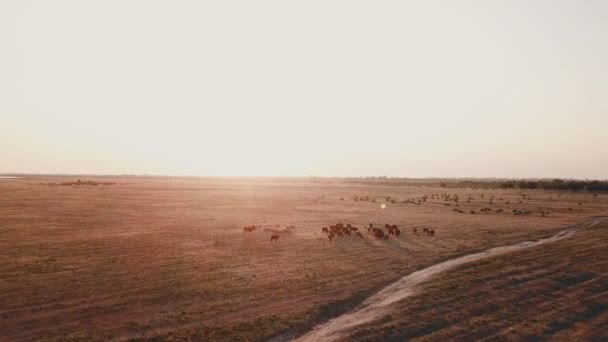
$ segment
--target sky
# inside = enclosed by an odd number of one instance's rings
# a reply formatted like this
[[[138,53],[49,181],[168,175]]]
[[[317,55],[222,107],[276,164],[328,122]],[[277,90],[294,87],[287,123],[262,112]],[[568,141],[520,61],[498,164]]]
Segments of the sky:
[[[522,177],[608,178],[608,1],[448,1],[314,1],[157,1],[153,0],[55,1],[1,0],[0,5],[0,173],[158,174],[163,175],[243,176]]]

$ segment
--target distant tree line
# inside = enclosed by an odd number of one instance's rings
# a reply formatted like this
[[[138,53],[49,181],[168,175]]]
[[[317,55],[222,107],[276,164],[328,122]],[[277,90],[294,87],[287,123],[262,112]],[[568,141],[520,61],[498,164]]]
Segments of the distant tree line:
[[[530,189],[564,190],[598,192],[608,192],[608,181],[590,180],[572,180],[555,179],[551,180],[512,180],[506,181],[501,184],[501,187],[507,189],[511,188]]]

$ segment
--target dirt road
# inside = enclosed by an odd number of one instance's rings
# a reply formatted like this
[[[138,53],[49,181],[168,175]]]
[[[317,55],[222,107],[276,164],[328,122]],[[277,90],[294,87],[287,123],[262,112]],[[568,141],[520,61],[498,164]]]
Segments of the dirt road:
[[[316,327],[308,333],[295,340],[297,341],[333,341],[342,339],[347,337],[351,328],[379,319],[391,312],[390,304],[404,299],[412,295],[417,290],[417,286],[438,274],[459,265],[489,257],[520,250],[565,239],[581,229],[592,227],[607,219],[602,217],[592,219],[584,223],[570,227],[552,236],[534,241],[529,241],[507,246],[493,248],[479,253],[470,254],[440,263],[415,272],[388,286],[366,300],[354,311],[335,318]]]

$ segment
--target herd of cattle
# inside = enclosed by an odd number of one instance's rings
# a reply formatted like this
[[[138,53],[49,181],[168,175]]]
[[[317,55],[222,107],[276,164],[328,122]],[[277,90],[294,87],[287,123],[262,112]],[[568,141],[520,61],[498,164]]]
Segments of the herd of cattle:
[[[337,223],[337,224],[321,228],[322,233],[326,233],[328,238],[331,242],[335,238],[349,237],[354,236],[363,239],[364,237],[359,228],[355,227],[350,224]],[[264,226],[260,225],[243,226],[243,233],[253,233],[259,230],[272,232],[270,242],[274,241],[278,242],[281,233],[290,233],[296,228],[295,226],[267,225]],[[365,229],[368,234],[379,240],[388,240],[390,236],[398,237],[401,235],[401,231],[397,225],[385,224],[384,228],[374,227],[371,222]],[[422,234],[434,237],[436,232],[432,229],[424,228],[422,230]],[[420,233],[417,228],[412,228],[412,234],[420,238]]]
[[[358,227],[355,227],[350,224],[339,223],[331,226],[321,228],[321,232],[327,234],[328,239],[331,241],[335,238],[354,236],[363,239],[363,235]],[[365,229],[367,230],[368,234],[379,240],[388,240],[390,236],[398,237],[401,235],[401,231],[397,225],[385,224],[384,229],[380,227],[374,227],[371,222]],[[424,227],[422,231],[424,235],[435,236],[435,231]],[[412,233],[416,236],[421,236],[417,228],[413,228]]]

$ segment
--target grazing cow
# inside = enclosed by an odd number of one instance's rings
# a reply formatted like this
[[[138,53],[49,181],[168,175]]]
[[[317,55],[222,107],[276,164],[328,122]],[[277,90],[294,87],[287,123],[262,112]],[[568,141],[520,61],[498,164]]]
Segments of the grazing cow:
[[[363,235],[359,232],[354,233],[357,235],[355,236],[361,237],[359,238],[363,239]]]
[[[374,237],[378,238],[376,239],[380,239],[384,238],[385,235],[383,230],[379,229],[374,231]]]
[[[281,235],[276,234],[272,234],[271,237],[270,242],[277,240],[275,241],[278,242],[278,240],[280,236]]]
[[[335,237],[334,233],[330,233],[328,236],[329,241],[333,241],[331,240]]]
[[[243,233],[252,232],[254,232],[256,228],[256,226],[254,225],[250,226],[245,226],[243,229]]]
[[[431,233],[430,232],[429,229],[425,228],[423,228],[423,234],[427,235]]]
[[[329,231],[328,227],[322,227],[322,232],[325,233],[329,233]]]
[[[434,236],[433,237],[435,236],[435,232],[432,228],[429,232],[430,236]]]

